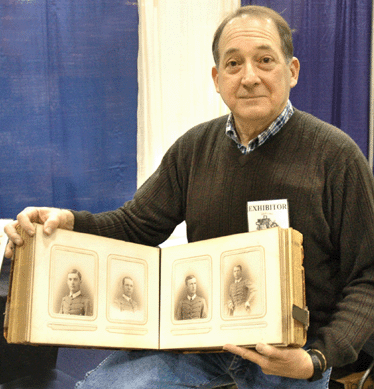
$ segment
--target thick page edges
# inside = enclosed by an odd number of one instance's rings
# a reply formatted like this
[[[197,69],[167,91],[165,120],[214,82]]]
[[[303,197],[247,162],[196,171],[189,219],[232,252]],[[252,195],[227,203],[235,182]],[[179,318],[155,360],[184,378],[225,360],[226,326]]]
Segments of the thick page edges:
[[[292,308],[294,304],[301,307],[305,307],[304,274],[303,268],[302,235],[293,229],[272,228],[270,229],[212,239],[175,247],[168,247],[162,250],[162,271],[161,292],[164,297],[161,301],[161,349],[185,349],[196,350],[204,348],[217,349],[227,343],[253,347],[260,341],[280,346],[304,346],[306,339],[306,332],[304,326],[292,317]],[[185,301],[184,278],[190,274],[194,275],[197,285],[197,295],[205,300],[209,310],[206,317],[185,320],[178,318],[177,309],[181,299]],[[231,314],[228,309],[228,301],[233,282],[233,268],[237,265],[242,266],[243,278],[248,280],[254,294],[249,310]]]
[[[29,243],[16,248],[14,256],[12,260],[10,280],[5,322],[4,331],[4,335],[8,342],[16,342],[20,339],[24,339],[26,343],[30,341],[30,322],[29,320],[31,308],[33,292],[33,280],[34,268],[32,259],[34,255],[35,245],[35,241],[29,237],[19,226],[17,230],[23,240]],[[10,322],[8,317],[14,319]],[[12,285],[17,286],[12,288]]]
[[[92,235],[62,230],[58,230],[51,236],[45,236],[41,225],[35,225],[36,233],[34,237],[23,236],[26,244],[16,250],[9,299],[7,341],[13,343],[27,343],[87,347],[124,348],[157,348],[159,328],[158,312],[159,292],[159,249]],[[74,268],[81,273],[81,302],[72,302],[73,309],[87,307],[87,312],[68,314],[62,310],[63,301],[69,294],[67,276]],[[122,281],[123,277],[131,277],[134,283],[134,298],[138,308],[130,311],[120,308],[120,300],[122,296]]]
[[[260,341],[280,346],[303,346],[307,335],[304,325],[293,318],[293,306],[305,309],[304,274],[302,264],[302,236],[296,230],[276,228],[228,236],[162,249],[86,234],[61,230],[49,237],[45,236],[41,225],[36,225],[36,235],[32,238],[24,235],[25,245],[17,251],[13,265],[11,286],[7,316],[8,328],[5,332],[8,342],[86,347],[129,349],[161,349],[179,351],[221,350],[224,344],[229,343],[252,347]],[[65,313],[62,305],[75,298],[68,299],[67,275],[73,268],[81,272],[82,312]],[[189,320],[179,317],[180,303],[186,300],[186,277],[193,275],[197,284],[196,294],[199,298],[197,306],[201,313],[199,317],[194,316]],[[239,309],[238,304],[233,311],[230,301],[238,290],[234,283],[233,268],[242,267],[242,275],[239,288],[249,288],[248,305]],[[122,298],[121,286],[123,278],[131,278],[134,289],[132,311],[121,310],[121,305],[127,304]]]

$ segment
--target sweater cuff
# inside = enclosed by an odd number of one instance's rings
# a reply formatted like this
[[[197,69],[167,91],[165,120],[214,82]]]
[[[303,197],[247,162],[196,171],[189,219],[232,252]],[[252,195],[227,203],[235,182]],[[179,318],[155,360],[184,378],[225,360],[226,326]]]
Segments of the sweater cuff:
[[[74,228],[73,230],[77,232],[87,232],[89,231],[89,227],[91,224],[89,220],[90,220],[92,216],[89,212],[85,211],[79,211],[69,210],[73,213],[74,217]]]

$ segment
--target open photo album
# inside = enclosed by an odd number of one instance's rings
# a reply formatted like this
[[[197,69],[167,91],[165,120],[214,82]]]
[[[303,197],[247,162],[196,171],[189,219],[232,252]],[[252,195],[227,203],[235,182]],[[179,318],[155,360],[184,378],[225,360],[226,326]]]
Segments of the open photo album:
[[[253,348],[259,341],[280,346],[301,346],[305,344],[308,313],[305,304],[302,234],[291,228],[282,229],[278,227],[164,248],[151,247],[77,232],[58,230],[51,236],[44,235],[42,225],[36,225],[36,234],[32,238],[20,231],[26,244],[17,248],[13,260],[5,323],[4,334],[8,342],[15,343],[127,349],[203,350],[221,349],[226,342]]]

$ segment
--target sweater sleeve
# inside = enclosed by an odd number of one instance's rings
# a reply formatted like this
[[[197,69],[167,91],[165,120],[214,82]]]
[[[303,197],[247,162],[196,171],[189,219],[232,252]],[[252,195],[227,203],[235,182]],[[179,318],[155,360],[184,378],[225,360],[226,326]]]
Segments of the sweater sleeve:
[[[358,353],[373,331],[374,327],[374,191],[373,175],[362,153],[354,150],[346,158],[343,164],[341,160],[338,165],[333,168],[325,188],[326,196],[326,214],[330,215],[331,239],[336,251],[338,260],[341,286],[341,296],[328,324],[320,328],[317,332],[317,340],[310,346],[323,352],[326,357],[329,366],[343,366],[357,359]]]
[[[75,217],[74,230],[142,244],[156,246],[168,238],[176,226],[184,220],[185,194],[184,187],[187,181],[185,166],[189,166],[183,159],[183,141],[177,141],[166,153],[159,167],[154,173],[136,192],[133,199],[127,202],[121,207],[112,211],[95,214],[85,211],[72,211]]]

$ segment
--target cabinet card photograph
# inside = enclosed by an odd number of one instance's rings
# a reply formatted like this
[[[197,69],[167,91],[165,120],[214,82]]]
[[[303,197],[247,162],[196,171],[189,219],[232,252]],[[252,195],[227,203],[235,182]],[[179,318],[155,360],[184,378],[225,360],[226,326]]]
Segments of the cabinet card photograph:
[[[186,321],[208,319],[211,315],[210,311],[211,295],[211,257],[202,257],[183,259],[175,261],[173,265],[172,282],[172,305],[174,308],[174,316],[172,319],[173,323],[186,324]]]
[[[147,322],[147,266],[145,261],[133,258],[123,257],[117,255],[113,255],[108,258],[107,303],[108,310],[107,311],[109,321],[124,321],[135,322],[143,324]]]
[[[264,316],[266,312],[265,280],[264,254],[263,249],[261,247],[245,250],[235,250],[223,253],[221,257],[221,314],[223,319],[231,319],[247,317],[258,318]]]
[[[98,259],[96,253],[88,250],[76,249],[66,247],[54,246],[51,251],[51,265],[50,288],[49,292],[50,296],[50,304],[49,311],[52,316],[62,315],[67,319],[76,319],[80,317],[83,319],[94,319],[96,315],[96,308],[97,300],[96,296],[97,286],[97,273]]]

